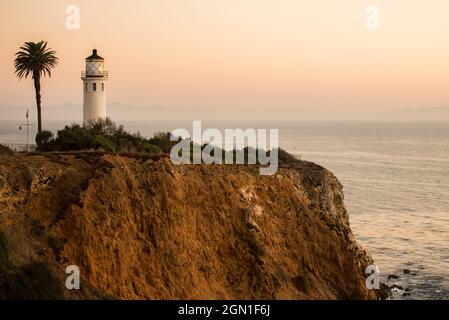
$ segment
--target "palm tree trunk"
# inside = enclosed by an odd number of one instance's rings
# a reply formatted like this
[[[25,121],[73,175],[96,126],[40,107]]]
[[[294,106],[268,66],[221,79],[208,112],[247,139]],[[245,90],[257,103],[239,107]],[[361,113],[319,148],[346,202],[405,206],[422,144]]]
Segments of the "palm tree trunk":
[[[38,122],[38,133],[41,133],[42,131],[42,127],[41,108],[41,92],[40,94],[41,89],[40,80],[40,75],[38,74],[34,74],[36,75],[33,75],[34,80],[34,84],[36,95],[37,114]]]

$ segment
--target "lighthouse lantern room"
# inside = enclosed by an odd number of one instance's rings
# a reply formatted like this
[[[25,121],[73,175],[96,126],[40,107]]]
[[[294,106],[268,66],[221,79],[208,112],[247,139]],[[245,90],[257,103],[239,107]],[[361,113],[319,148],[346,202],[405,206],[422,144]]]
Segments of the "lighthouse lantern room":
[[[104,59],[98,55],[97,50],[94,48],[92,55],[86,58],[86,66],[85,71],[82,72],[81,78],[83,81],[83,90],[84,94],[83,109],[83,123],[85,125],[91,121],[101,119],[105,119],[107,115],[106,112],[106,82],[108,79],[108,72],[104,70]]]

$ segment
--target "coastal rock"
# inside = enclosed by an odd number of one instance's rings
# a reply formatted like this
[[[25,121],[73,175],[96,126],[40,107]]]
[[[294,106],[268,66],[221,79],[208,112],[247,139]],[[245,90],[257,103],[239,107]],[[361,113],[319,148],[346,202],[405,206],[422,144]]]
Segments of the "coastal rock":
[[[358,245],[350,228],[341,184],[331,172],[315,164],[301,161],[293,167],[280,168],[276,176],[260,176],[257,166],[235,165],[174,165],[165,157],[153,159],[97,153],[58,153],[60,154],[0,157],[0,233],[7,244],[8,269],[1,269],[0,297],[18,296],[27,298],[24,292],[11,292],[4,288],[24,269],[29,278],[29,294],[38,298],[46,298],[45,293],[34,291],[31,266],[51,279],[55,288],[64,288],[66,266],[77,265],[81,272],[81,291],[55,290],[52,296],[70,299],[375,299],[385,297],[381,291],[367,289],[365,283],[365,268],[374,263],[369,254]]]
[[[402,291],[404,290],[402,286],[395,284],[394,284],[390,286],[390,289],[394,290],[392,289],[394,289],[398,291]]]

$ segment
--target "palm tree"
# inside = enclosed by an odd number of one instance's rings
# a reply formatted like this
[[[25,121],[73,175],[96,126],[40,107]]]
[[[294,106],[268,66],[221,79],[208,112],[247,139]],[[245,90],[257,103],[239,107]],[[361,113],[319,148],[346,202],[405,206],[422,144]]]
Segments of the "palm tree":
[[[51,76],[51,69],[57,65],[58,59],[56,56],[56,52],[49,48],[47,48],[47,42],[42,41],[37,43],[31,42],[26,42],[15,55],[16,57],[14,62],[15,72],[19,80],[23,78],[27,79],[30,75],[33,78],[36,95],[36,99],[38,123],[38,133],[42,133],[41,104],[41,88],[40,79],[46,75]]]

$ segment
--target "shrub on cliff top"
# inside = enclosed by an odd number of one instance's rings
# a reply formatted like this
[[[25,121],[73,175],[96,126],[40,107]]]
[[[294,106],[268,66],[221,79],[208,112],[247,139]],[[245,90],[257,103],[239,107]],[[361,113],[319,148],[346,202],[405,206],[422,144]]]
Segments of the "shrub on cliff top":
[[[147,143],[144,145],[144,149],[147,153],[152,154],[157,154],[162,153],[161,149],[157,146]]]
[[[151,144],[156,146],[163,152],[167,154],[169,154],[173,146],[177,144],[177,141],[172,141],[170,140],[171,134],[170,132],[158,132],[154,134],[153,138],[152,138],[148,140],[149,144]]]
[[[84,127],[77,124],[73,124],[57,132],[57,136],[53,138],[51,133],[43,131],[36,139],[38,142],[38,150],[43,151],[71,151],[94,150],[103,150],[107,152],[130,153],[136,153],[150,155],[158,155],[162,153],[169,154],[174,146],[181,141],[181,137],[176,141],[171,141],[171,134],[168,132],[159,132],[149,139],[143,137],[140,133],[132,134],[125,131],[123,126],[118,126],[108,118],[102,121],[102,119],[91,121]],[[257,150],[247,147],[243,149],[244,155],[244,163],[260,163]],[[298,161],[294,156],[279,148],[279,165],[288,165],[293,164]],[[228,151],[218,148],[217,150],[224,160],[227,153],[231,153],[232,158],[236,161],[237,151],[233,150]],[[192,159],[194,149],[192,140],[190,143],[190,153]],[[203,151],[207,144],[200,146]],[[255,159],[249,159],[256,154]]]
[[[38,133],[37,134],[35,140],[37,145],[39,148],[43,146],[44,145],[49,143],[53,137],[53,133],[49,131],[43,131]]]
[[[297,163],[299,160],[293,155],[281,148],[278,149],[278,154],[279,164],[282,165],[287,165]]]
[[[58,130],[56,139],[52,140],[50,144],[53,142],[52,150],[57,151],[61,150],[66,151],[77,151],[92,148],[92,142],[94,137],[89,131],[77,124],[70,125],[72,126],[67,126],[62,130]]]
[[[114,152],[115,150],[115,148],[111,141],[110,141],[105,137],[101,135],[95,135],[92,141],[92,147],[97,150],[97,149],[101,149],[107,152]]]
[[[43,132],[35,138],[37,142],[39,151],[64,151],[103,150],[107,152],[135,152],[148,154],[152,155],[161,153],[161,147],[166,148],[167,144],[166,140],[160,138],[153,140],[149,140],[138,134],[131,134],[125,131],[123,126],[118,126],[108,118],[104,120],[100,119],[95,121],[91,121],[84,127],[77,124],[73,124],[58,131],[54,139],[51,133]]]
[[[11,149],[6,146],[0,144],[0,157],[1,155],[6,156],[10,156],[14,155],[14,153]]]

